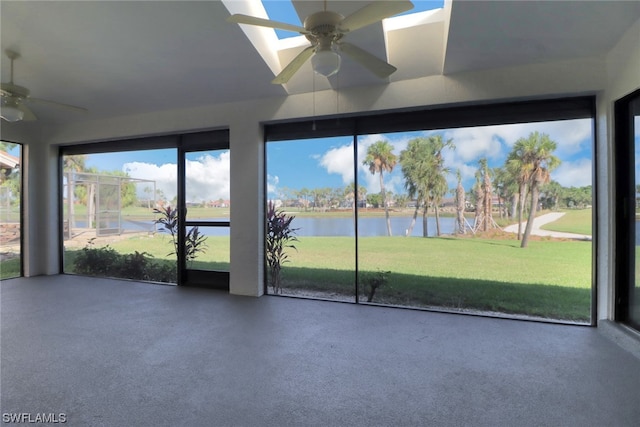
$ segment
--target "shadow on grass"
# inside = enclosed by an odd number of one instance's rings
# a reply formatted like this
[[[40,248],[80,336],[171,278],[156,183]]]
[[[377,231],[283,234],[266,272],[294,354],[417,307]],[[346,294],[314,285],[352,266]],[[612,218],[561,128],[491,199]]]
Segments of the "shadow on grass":
[[[0,261],[0,280],[12,278],[19,277],[21,273],[20,268],[20,258],[13,258],[11,259],[4,259]]]
[[[388,283],[376,290],[373,303],[411,307],[440,308],[459,310],[475,310],[541,317],[551,319],[584,322],[590,322],[591,291],[587,289],[540,284],[511,283],[485,280],[422,276],[391,272],[388,276]],[[355,279],[353,271],[284,267],[283,272],[283,287],[290,289],[353,296]],[[366,285],[360,284],[359,297],[361,301],[366,301]]]
[[[487,311],[507,314],[522,315],[576,322],[589,322],[591,309],[591,290],[589,289],[540,284],[514,283],[475,279],[411,275],[392,271],[388,276],[388,282],[376,290],[372,303],[408,307]],[[282,286],[286,289],[353,297],[355,290],[355,272],[351,270],[336,270],[320,268],[306,268],[285,266],[282,271]],[[207,270],[229,271],[229,264],[222,262],[209,262],[195,261],[192,268]],[[73,272],[74,251],[66,251],[65,256],[65,272]],[[366,301],[367,287],[361,283],[359,291],[360,301]],[[171,261],[154,259],[154,262],[176,264]]]

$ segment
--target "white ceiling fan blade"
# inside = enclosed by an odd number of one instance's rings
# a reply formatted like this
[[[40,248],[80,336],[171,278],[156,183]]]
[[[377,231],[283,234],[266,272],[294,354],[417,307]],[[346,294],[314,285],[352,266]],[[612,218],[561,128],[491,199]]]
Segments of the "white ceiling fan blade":
[[[382,78],[386,78],[398,69],[397,68],[366,51],[350,43],[339,43],[340,50],[369,70],[378,77]]]
[[[27,106],[23,104],[18,104],[18,109],[23,112],[24,115],[22,119],[24,121],[33,121],[37,120],[37,118],[33,112]]]
[[[85,108],[53,101],[37,98],[30,97],[25,100],[31,102],[50,105],[76,111],[80,113],[86,113],[89,111]]]
[[[377,1],[369,4],[343,19],[339,26],[340,32],[346,32],[353,31],[395,15],[412,9],[414,6],[412,2],[407,0],[398,0],[396,1]]]
[[[276,84],[286,84],[289,80],[301,67],[314,53],[315,48],[314,46],[310,46],[306,48],[299,54],[273,79],[271,83]]]
[[[280,22],[256,17],[251,16],[242,14],[234,14],[227,18],[228,22],[266,27],[271,28],[278,29],[305,34],[308,33],[306,29],[300,26]]]

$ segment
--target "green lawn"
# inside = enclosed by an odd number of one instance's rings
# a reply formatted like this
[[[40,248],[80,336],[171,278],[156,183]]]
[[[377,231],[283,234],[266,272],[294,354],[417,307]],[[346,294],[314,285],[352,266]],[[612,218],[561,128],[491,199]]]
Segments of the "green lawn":
[[[495,240],[471,237],[462,238],[448,237],[438,238],[368,237],[359,239],[359,268],[361,272],[390,271],[388,283],[377,290],[373,302],[404,306],[483,310],[589,322],[591,285],[591,242],[534,240],[527,249],[521,249],[517,240]],[[353,295],[355,279],[355,250],[353,237],[302,237],[296,244],[298,251],[290,250],[290,262],[285,264],[283,270],[283,284],[285,288]],[[143,235],[111,244],[119,253],[146,252],[165,262],[174,262],[175,257],[169,254],[172,244],[168,235],[158,234],[154,236]],[[207,239],[208,251],[196,261],[195,268],[228,269],[229,237],[211,237]],[[67,271],[71,270],[75,252],[67,249],[65,258]],[[362,299],[367,289],[362,282],[360,288]]]
[[[532,241],[527,249],[520,249],[518,240],[494,240],[475,238],[440,238],[370,237],[359,239],[359,265],[360,272],[390,271],[388,284],[376,291],[374,302],[408,306],[436,306],[457,309],[485,310],[588,322],[590,313],[591,265],[591,246],[590,242],[566,241]],[[283,269],[283,286],[348,295],[353,295],[354,279],[353,240],[349,238],[319,237],[303,237],[297,245],[298,251],[291,252],[291,261]],[[361,299],[367,290],[365,284],[361,284]]]
[[[20,257],[0,261],[0,279],[6,279],[10,278],[19,277],[21,272],[20,271]]]
[[[541,228],[546,230],[579,234],[586,235],[592,235],[593,231],[592,208],[587,209],[582,209],[564,210],[565,215],[557,220],[542,227]]]

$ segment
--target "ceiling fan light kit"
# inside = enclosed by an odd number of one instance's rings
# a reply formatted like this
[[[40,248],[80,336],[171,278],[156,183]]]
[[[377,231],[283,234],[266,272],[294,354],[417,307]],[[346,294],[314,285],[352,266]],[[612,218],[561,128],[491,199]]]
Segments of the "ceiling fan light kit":
[[[20,54],[8,48],[5,52],[11,62],[10,75],[10,81],[7,83],[0,83],[0,93],[1,97],[0,110],[0,118],[8,122],[15,122],[23,120],[36,120],[36,116],[26,104],[29,102],[36,102],[65,108],[80,112],[86,112],[87,110],[83,108],[52,101],[31,97],[29,89],[19,85],[14,84],[13,80],[14,74],[14,60],[20,58]]]
[[[24,111],[20,110],[16,102],[12,102],[3,98],[2,103],[0,107],[0,117],[8,122],[16,122],[22,120],[24,117]]]
[[[312,67],[315,73],[328,77],[334,75],[339,71],[341,62],[341,53],[345,54],[380,78],[386,78],[396,71],[395,67],[381,59],[362,49],[348,43],[342,42],[342,38],[348,33],[390,17],[414,8],[410,0],[397,0],[393,1],[374,1],[346,17],[338,13],[326,10],[326,0],[324,11],[317,12],[309,16],[304,20],[303,27],[242,14],[231,15],[227,20],[234,23],[252,25],[297,32],[305,36],[311,44],[301,52],[273,79],[272,84],[286,84],[310,57]]]
[[[317,50],[311,59],[312,66],[315,73],[327,77],[334,75],[338,72],[341,64],[341,56],[333,49],[327,49]]]

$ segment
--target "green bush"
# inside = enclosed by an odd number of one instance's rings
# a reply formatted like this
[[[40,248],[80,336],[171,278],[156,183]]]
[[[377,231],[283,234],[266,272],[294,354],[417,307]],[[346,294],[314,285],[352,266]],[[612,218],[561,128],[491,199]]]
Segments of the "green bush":
[[[148,253],[135,251],[133,254],[120,254],[108,245],[103,247],[95,248],[93,238],[88,243],[76,256],[74,262],[74,272],[78,274],[83,274],[93,276],[123,278],[136,280],[176,283],[176,266],[163,262],[154,262],[152,258]]]

